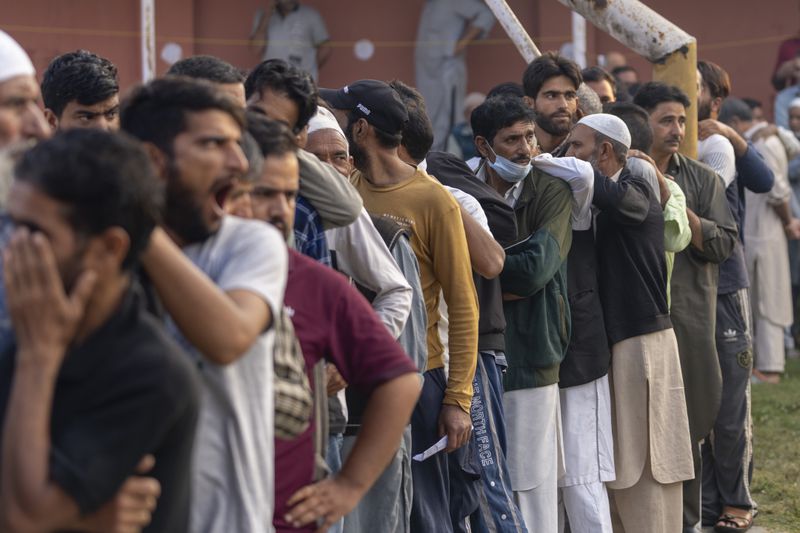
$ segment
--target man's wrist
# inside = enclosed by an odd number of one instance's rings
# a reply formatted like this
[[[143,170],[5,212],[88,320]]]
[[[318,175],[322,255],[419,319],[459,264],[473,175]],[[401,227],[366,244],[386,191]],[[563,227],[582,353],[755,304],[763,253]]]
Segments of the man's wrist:
[[[15,371],[18,375],[23,374],[29,376],[36,376],[43,379],[50,379],[54,380],[60,369],[64,351],[54,347],[48,348],[23,348],[18,351],[15,364]]]

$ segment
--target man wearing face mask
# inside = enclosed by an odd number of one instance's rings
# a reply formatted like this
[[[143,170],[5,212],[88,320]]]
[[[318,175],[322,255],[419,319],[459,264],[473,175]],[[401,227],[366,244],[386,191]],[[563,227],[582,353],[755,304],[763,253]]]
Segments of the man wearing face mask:
[[[508,462],[514,494],[529,531],[557,531],[557,480],[560,472],[558,447],[560,428],[558,378],[560,365],[566,352],[571,326],[570,313],[567,305],[566,260],[572,242],[571,219],[572,195],[568,184],[530,165],[535,152],[534,113],[519,98],[497,97],[486,101],[473,112],[472,121],[476,147],[482,158],[476,176],[491,186],[514,208],[521,242],[507,249],[504,268],[500,276],[506,321],[506,352],[508,367],[504,380],[505,393],[503,398],[508,436]]]

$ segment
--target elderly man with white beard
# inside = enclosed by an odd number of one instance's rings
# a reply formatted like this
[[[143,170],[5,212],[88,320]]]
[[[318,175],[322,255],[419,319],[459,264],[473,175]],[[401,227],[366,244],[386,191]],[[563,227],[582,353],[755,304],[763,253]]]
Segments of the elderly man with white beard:
[[[600,293],[607,334],[612,350],[611,380],[616,480],[608,483],[615,531],[673,532],[680,528],[682,516],[674,511],[681,507],[683,481],[693,476],[689,430],[677,344],[669,316],[666,293],[666,262],[664,252],[664,219],[659,202],[647,182],[631,173],[625,164],[631,140],[626,124],[616,116],[596,114],[582,118],[569,135],[567,154],[590,162],[595,170],[593,203],[596,210],[596,232]]]

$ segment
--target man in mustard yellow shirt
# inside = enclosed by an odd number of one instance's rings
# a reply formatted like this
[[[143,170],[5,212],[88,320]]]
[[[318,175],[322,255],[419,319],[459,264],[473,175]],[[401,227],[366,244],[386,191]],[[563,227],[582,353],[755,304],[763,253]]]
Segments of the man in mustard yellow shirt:
[[[398,155],[402,129],[408,117],[405,107],[391,87],[377,80],[361,80],[339,90],[321,90],[321,95],[333,108],[346,133],[357,170],[350,179],[362,195],[367,212],[377,217],[387,217],[407,228],[411,236],[410,242],[419,262],[421,282],[428,320],[427,329],[428,360],[422,393],[412,418],[412,454],[418,454],[433,446],[442,436],[448,436],[446,452],[452,452],[468,443],[471,431],[470,407],[472,396],[472,381],[477,363],[478,308],[467,244],[458,203],[441,185],[424,172],[402,161]],[[446,455],[440,453],[424,461],[412,461],[414,497],[411,513],[411,531],[452,532],[449,513],[449,483]],[[449,377],[444,371],[443,348],[437,329],[440,292],[444,296],[449,312]]]

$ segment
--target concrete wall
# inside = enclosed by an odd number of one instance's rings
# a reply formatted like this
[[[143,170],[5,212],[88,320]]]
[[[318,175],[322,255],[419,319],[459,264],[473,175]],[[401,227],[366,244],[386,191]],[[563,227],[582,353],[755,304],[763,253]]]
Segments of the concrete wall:
[[[698,39],[700,58],[719,62],[733,77],[735,95],[756,97],[768,102],[774,93],[769,81],[780,41],[800,29],[800,11],[797,0],[771,0],[767,2],[747,2],[740,0],[651,0],[646,3]],[[0,0],[0,27],[15,36],[30,53],[38,68],[43,69],[54,55],[81,47],[109,57],[119,66],[123,87],[135,83],[140,78],[139,0]],[[390,79],[396,77],[413,83],[413,43],[423,0],[304,0],[321,12],[327,23],[335,49],[330,63],[321,70],[320,79],[322,86],[336,87],[358,78]],[[261,0],[157,0],[157,49],[159,53],[168,42],[181,45],[184,54],[205,53],[217,55],[243,68],[251,66],[259,60],[258,52],[250,48],[246,41],[256,8],[268,2]],[[470,73],[469,89],[484,91],[502,81],[519,81],[524,64],[499,27],[495,27],[488,39],[472,47],[468,53]],[[570,12],[554,0],[508,0],[542,50],[555,49],[570,39]],[[622,45],[589,26],[587,49],[590,63],[599,53],[615,50],[623,52],[646,80],[650,75],[649,63],[626,51]],[[353,44],[360,39],[369,39],[376,45],[375,55],[367,61],[355,59]],[[159,58],[158,71],[164,72],[169,65]]]

